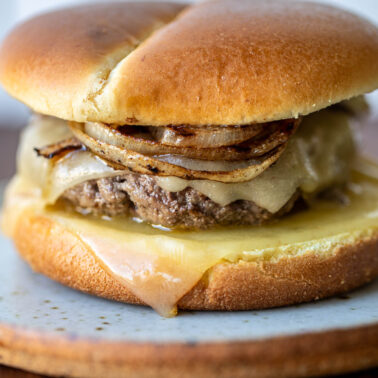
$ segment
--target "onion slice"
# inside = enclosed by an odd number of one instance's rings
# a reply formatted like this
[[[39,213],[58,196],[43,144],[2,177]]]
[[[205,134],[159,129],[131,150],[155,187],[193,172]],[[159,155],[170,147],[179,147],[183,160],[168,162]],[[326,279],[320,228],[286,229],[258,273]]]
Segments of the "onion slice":
[[[200,148],[169,146],[163,144],[153,139],[153,136],[148,132],[151,127],[125,126],[120,126],[116,128],[102,123],[86,123],[84,129],[87,134],[95,139],[127,150],[131,150],[148,156],[163,155],[180,155],[190,158],[203,160],[220,161],[243,161],[261,156],[267,153],[288,140],[290,136],[294,133],[299,122],[298,120],[287,120],[264,125],[264,130],[261,136],[256,137],[237,145],[214,148]],[[224,132],[227,133],[226,128],[224,126]]]
[[[212,125],[200,126],[190,126],[186,125],[157,127],[149,127],[150,132],[154,137],[156,141],[164,145],[180,147],[203,148],[215,148],[235,145],[243,142],[259,134],[266,125],[262,124],[254,124],[250,125],[215,126]]]
[[[84,124],[74,122],[70,122],[69,125],[74,135],[86,146],[96,154],[114,163],[118,166],[120,165],[133,172],[161,176],[174,176],[189,180],[200,179],[204,179],[223,182],[242,182],[251,180],[263,172],[279,158],[285,149],[286,144],[281,145],[264,155],[256,158],[252,160],[240,162],[240,168],[228,170],[210,170],[212,171],[190,169],[161,160],[156,157],[147,156],[140,153],[119,147],[94,138],[87,134],[84,130]]]
[[[238,145],[239,148],[247,148],[254,153],[255,156],[260,156],[272,150],[278,146],[288,141],[289,137],[293,135],[301,121],[301,119],[298,119],[291,122],[288,119],[286,122],[282,122],[278,127],[274,128],[274,127],[266,129],[265,132],[258,136],[252,140]]]
[[[37,155],[49,159],[54,159],[52,158],[59,159],[65,155],[69,152],[76,150],[82,149],[83,147],[82,143],[78,139],[74,138],[69,138],[59,142],[47,145],[40,148],[33,148]]]

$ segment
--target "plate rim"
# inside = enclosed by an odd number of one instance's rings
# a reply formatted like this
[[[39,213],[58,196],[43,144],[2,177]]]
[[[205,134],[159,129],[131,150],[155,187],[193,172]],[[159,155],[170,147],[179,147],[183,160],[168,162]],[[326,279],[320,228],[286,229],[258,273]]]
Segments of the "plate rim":
[[[154,370],[157,376],[167,376],[167,370],[194,374],[192,370],[201,366],[201,373],[209,377],[227,377],[230,368],[235,369],[235,377],[249,376],[252,372],[258,376],[302,376],[343,373],[378,366],[378,322],[369,325],[293,335],[289,335],[251,341],[201,342],[132,342],[104,340],[66,335],[59,335],[18,326],[12,326],[0,323],[0,363],[11,366],[44,374],[92,377],[101,377],[105,367],[110,376],[127,376],[136,369],[139,377]]]

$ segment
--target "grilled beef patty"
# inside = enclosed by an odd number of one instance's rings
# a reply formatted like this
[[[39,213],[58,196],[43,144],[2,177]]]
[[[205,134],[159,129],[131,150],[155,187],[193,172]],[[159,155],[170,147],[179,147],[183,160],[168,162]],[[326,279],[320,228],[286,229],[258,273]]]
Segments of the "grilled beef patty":
[[[242,225],[261,224],[278,217],[290,211],[298,198],[299,192],[294,195],[279,212],[273,214],[250,201],[244,200],[238,200],[226,206],[221,206],[196,190],[188,188],[178,192],[169,192],[158,186],[153,176],[131,173],[114,177],[87,181],[65,191],[61,198],[82,213],[89,214],[115,216],[127,215],[135,216],[145,221],[171,228],[204,229],[217,225]]]

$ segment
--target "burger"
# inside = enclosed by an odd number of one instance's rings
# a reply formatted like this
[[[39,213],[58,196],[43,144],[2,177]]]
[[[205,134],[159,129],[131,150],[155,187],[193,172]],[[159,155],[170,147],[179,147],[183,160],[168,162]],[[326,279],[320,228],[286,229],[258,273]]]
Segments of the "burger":
[[[191,5],[172,3],[111,3],[80,6],[44,14],[22,24],[7,37],[0,50],[0,80],[5,89],[35,112],[22,136],[18,156],[18,170],[7,189],[2,220],[4,232],[12,238],[21,256],[38,272],[80,291],[123,302],[148,305],[164,316],[176,315],[177,309],[202,310],[242,310],[267,308],[316,300],[351,290],[378,277],[378,165],[359,159],[353,135],[367,108],[363,95],[378,88],[378,28],[359,16],[325,5],[292,1],[218,0]]]

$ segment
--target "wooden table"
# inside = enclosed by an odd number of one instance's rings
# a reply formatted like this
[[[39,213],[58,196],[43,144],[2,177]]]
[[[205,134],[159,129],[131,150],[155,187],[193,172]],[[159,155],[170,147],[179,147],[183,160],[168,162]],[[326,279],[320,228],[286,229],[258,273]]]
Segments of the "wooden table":
[[[49,378],[44,376],[43,376],[26,372],[16,369],[0,366],[0,377],[3,378]],[[336,376],[334,377],[343,378],[374,378],[378,377],[378,369],[371,369],[373,370],[368,370],[361,372],[351,373],[353,374],[341,375]]]

